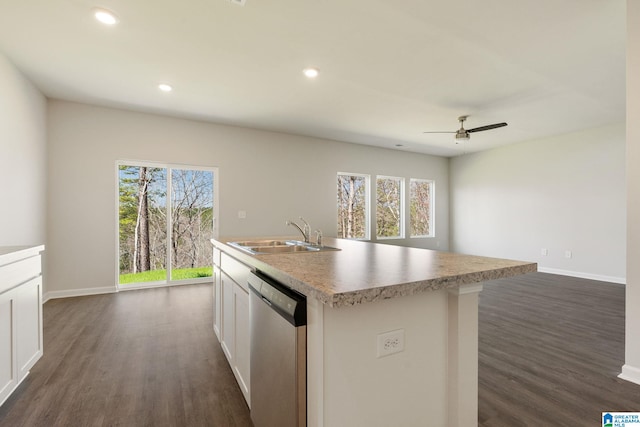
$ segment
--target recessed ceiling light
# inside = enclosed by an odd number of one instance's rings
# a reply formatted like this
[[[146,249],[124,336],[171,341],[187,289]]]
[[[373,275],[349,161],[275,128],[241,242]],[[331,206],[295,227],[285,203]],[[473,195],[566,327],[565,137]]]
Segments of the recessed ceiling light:
[[[309,78],[316,78],[319,74],[319,70],[316,68],[305,68],[303,71],[304,75]]]
[[[173,89],[171,85],[164,83],[162,83],[158,85],[158,89],[164,92],[171,92]]]
[[[112,12],[106,9],[96,8],[93,12],[96,19],[100,22],[106,25],[113,25],[118,24],[119,20],[116,15]]]

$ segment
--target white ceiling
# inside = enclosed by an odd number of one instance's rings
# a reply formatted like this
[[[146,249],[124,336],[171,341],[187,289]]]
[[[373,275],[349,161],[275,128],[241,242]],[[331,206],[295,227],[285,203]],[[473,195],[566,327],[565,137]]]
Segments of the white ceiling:
[[[0,0],[0,49],[47,97],[359,143],[397,149],[447,156],[608,124],[625,121],[625,0],[400,0],[247,0],[244,7],[228,0]],[[467,129],[506,120],[508,127],[473,134],[470,141],[457,145],[452,134],[422,134],[428,130],[457,130],[457,116],[468,114]],[[95,22],[90,10],[98,5],[116,12],[121,22],[113,28]],[[320,68],[320,76],[312,81],[302,75],[302,69],[309,66]],[[158,82],[172,83],[174,91],[168,94],[157,90]]]

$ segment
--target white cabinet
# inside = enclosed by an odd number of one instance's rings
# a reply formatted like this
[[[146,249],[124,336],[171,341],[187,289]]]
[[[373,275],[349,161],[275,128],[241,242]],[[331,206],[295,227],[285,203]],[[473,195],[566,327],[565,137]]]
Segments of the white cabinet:
[[[16,357],[19,380],[28,374],[30,370],[43,354],[42,319],[42,303],[41,299],[42,291],[42,279],[38,277],[18,287],[14,292],[14,301],[16,322],[15,323],[15,331],[17,340],[16,351]]]
[[[45,248],[39,245],[38,247],[24,247],[0,248],[0,405],[4,402],[26,376],[43,353],[42,324],[42,285],[40,252]]]
[[[247,281],[250,271],[249,267],[226,254],[221,252],[216,248],[214,252],[215,286],[214,291],[214,330],[221,344],[224,353],[230,365],[247,403],[250,407],[250,383],[249,379],[250,355],[250,326],[249,297]]]
[[[213,323],[214,331],[219,340],[221,340],[221,327],[222,301],[221,280],[220,257],[220,250],[214,247],[213,254],[213,267],[214,281],[213,318]]]
[[[221,294],[222,296],[221,285],[221,272],[219,266],[214,264],[214,284],[213,315],[213,325],[214,331],[220,342],[221,338],[221,333],[220,331],[221,327],[222,301]]]
[[[15,358],[14,353],[15,348],[13,339],[14,321],[14,315],[15,311],[11,295],[7,292],[0,295],[0,403],[5,401],[9,395],[17,385],[17,370],[14,362]]]
[[[234,301],[234,325],[235,335],[234,339],[236,349],[233,367],[234,373],[247,402],[250,403],[250,383],[249,379],[250,355],[250,337],[249,296],[248,292],[239,286],[235,285],[233,290],[234,296],[233,303]]]
[[[222,309],[221,318],[221,344],[229,363],[233,366],[235,355],[235,348],[234,313],[234,281],[223,271],[221,274]]]

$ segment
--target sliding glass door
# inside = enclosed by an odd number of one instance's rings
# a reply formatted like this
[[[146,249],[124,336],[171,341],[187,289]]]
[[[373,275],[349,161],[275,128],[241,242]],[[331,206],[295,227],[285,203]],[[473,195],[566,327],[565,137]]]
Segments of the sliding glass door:
[[[122,162],[118,164],[118,283],[121,288],[127,288],[178,283],[192,283],[212,280],[212,247],[210,240],[214,235],[214,221],[216,208],[215,197],[216,170],[212,168],[202,168],[141,163]]]

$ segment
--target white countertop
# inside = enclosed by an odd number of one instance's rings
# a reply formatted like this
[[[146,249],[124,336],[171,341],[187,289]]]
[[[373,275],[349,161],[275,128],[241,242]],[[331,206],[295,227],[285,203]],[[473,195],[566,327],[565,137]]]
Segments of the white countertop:
[[[0,246],[0,266],[8,264],[16,261],[22,259],[37,255],[45,249],[44,245],[26,245],[24,246]]]

